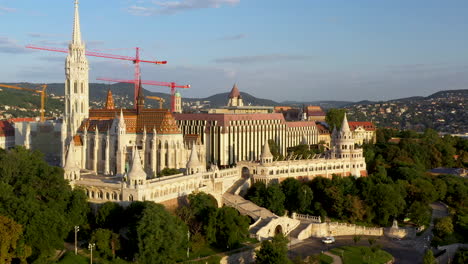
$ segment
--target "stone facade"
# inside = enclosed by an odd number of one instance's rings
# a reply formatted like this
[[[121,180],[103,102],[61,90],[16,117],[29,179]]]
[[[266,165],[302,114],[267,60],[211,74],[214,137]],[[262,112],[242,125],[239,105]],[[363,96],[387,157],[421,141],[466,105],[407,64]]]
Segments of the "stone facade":
[[[373,123],[371,122],[349,122],[349,124],[351,131],[353,131],[354,136],[356,144],[362,145],[363,144],[374,144],[376,141],[376,129]]]

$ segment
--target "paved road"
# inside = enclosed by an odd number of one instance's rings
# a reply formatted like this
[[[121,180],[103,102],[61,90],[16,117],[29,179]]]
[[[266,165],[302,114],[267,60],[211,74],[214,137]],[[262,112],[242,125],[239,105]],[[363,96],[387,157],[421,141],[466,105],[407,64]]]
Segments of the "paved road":
[[[442,203],[439,202],[431,204],[433,210],[431,224],[423,234],[411,240],[398,240],[385,237],[381,237],[377,239],[377,243],[381,245],[382,249],[393,255],[397,264],[412,264],[421,263],[424,252],[429,246],[432,236],[433,220],[442,217],[449,215],[446,208]],[[290,247],[289,255],[292,257],[300,256],[302,257],[327,251],[332,248],[349,245],[354,245],[353,236],[343,236],[339,237],[335,237],[336,241],[333,245],[326,245],[321,242],[321,239],[315,238],[310,238],[295,244]],[[368,237],[363,237],[356,245],[369,246]]]
[[[382,237],[377,239],[376,243],[381,245],[383,250],[387,251],[395,257],[395,263],[410,264],[420,263],[422,257],[422,253],[415,249],[412,241],[396,240],[392,240],[385,237]],[[299,256],[304,257],[309,255],[316,254],[327,251],[333,248],[349,245],[354,245],[353,236],[343,236],[339,237],[335,237],[336,241],[334,244],[328,245],[322,243],[320,239],[316,238],[311,238],[307,239],[302,242],[292,246],[288,252],[290,257],[294,257]],[[362,237],[360,241],[355,245],[365,246],[369,246],[368,237]]]

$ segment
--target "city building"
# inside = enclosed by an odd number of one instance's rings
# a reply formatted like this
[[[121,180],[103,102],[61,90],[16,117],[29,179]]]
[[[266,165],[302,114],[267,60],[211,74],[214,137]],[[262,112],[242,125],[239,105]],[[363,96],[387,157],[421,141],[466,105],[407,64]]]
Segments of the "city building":
[[[212,108],[208,110],[208,113],[213,114],[217,113],[222,114],[243,114],[264,113],[274,113],[274,107],[266,106],[260,106],[244,105],[243,99],[240,92],[239,92],[237,84],[234,85],[228,97],[228,101],[227,105],[221,108]]]
[[[310,121],[312,121],[325,122],[326,114],[324,110],[319,106],[306,106],[308,107],[304,107],[303,113],[304,115],[304,119]]]
[[[334,131],[332,135],[332,147],[323,154],[319,154],[301,159],[289,158],[281,161],[275,160],[270,151],[268,144],[264,144],[261,155],[259,160],[255,162],[239,162],[238,166],[248,169],[254,182],[260,181],[266,184],[273,182],[280,182],[291,177],[301,180],[310,180],[318,176],[330,178],[334,175],[343,176],[341,177],[352,176],[358,177],[367,176],[365,159],[363,155],[363,148],[355,147],[353,134],[349,127],[346,116],[345,115],[340,131]]]
[[[15,146],[15,137],[14,128],[11,122],[7,120],[0,120],[0,148],[3,149],[8,149]]]
[[[372,122],[349,122],[350,129],[354,132],[353,133],[355,140],[356,144],[362,145],[363,144],[374,144],[376,141],[376,128]]]

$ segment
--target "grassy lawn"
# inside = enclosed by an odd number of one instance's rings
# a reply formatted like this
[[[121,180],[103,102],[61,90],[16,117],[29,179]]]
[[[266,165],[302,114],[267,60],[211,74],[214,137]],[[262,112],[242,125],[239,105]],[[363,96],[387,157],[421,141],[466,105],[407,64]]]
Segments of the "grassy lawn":
[[[59,264],[87,264],[89,263],[89,259],[85,257],[79,255],[75,255],[74,252],[69,252],[71,251],[67,252],[63,256],[58,263]]]
[[[320,263],[323,264],[329,264],[333,263],[333,258],[329,256],[324,254],[320,254]]]
[[[374,252],[372,251],[370,247],[360,246],[343,246],[345,247],[336,248],[331,250],[332,253],[342,258],[344,264],[358,264],[363,263],[376,264],[380,264],[385,263],[391,260],[392,258],[391,254],[380,249]]]

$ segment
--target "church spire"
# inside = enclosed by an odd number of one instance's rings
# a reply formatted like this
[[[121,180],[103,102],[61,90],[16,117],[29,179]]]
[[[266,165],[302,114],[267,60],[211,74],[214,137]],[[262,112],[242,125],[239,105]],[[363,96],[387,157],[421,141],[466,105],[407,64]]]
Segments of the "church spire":
[[[72,39],[72,44],[74,44],[81,45],[82,43],[81,38],[80,23],[78,6],[79,2],[78,0],[75,0],[75,8],[74,19],[74,23]]]
[[[106,102],[105,109],[111,110],[115,109],[115,107],[112,93],[109,87],[107,94],[107,98]]]

